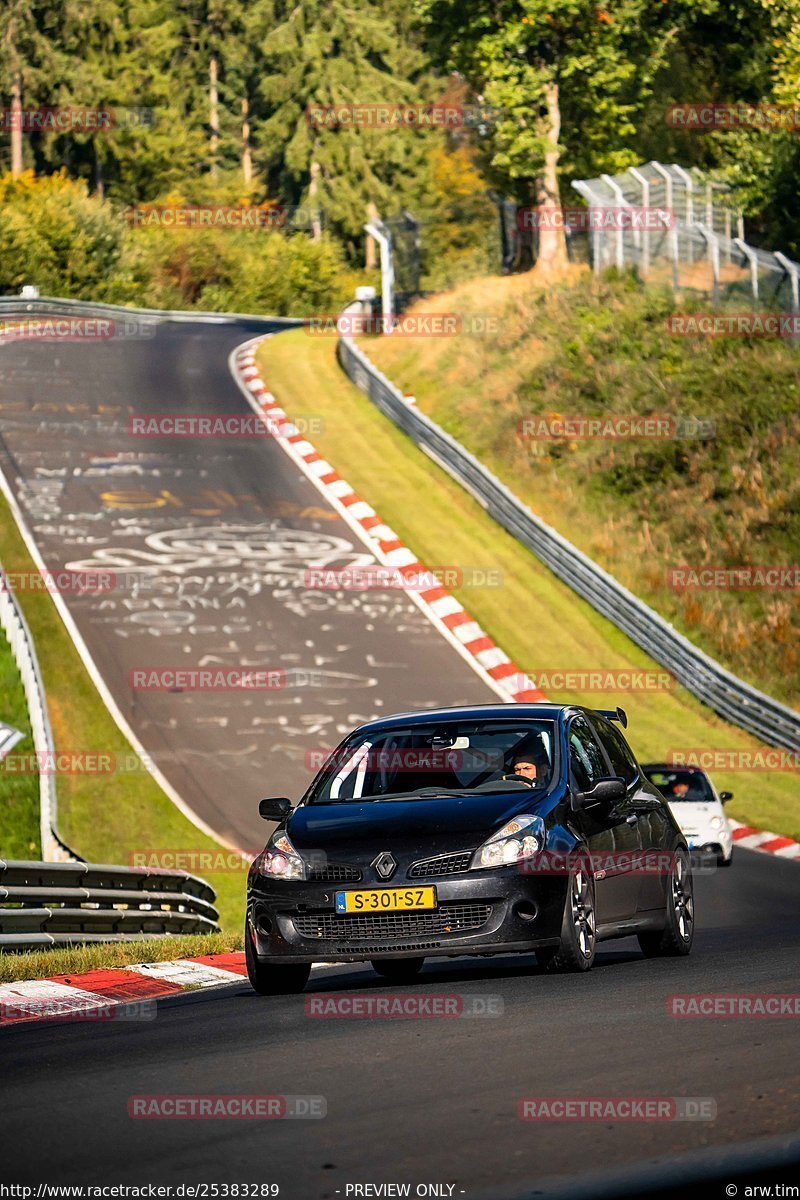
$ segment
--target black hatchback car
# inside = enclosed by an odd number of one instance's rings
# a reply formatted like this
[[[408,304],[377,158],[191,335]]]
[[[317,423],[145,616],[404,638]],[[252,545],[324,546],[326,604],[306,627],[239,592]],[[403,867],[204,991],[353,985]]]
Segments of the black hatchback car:
[[[686,842],[664,799],[643,774],[620,729],[626,714],[539,703],[483,705],[413,712],[375,720],[356,729],[332,754],[295,809],[285,797],[261,801],[261,816],[280,822],[249,872],[245,942],[249,978],[257,993],[286,993],[303,989],[313,962],[370,961],[380,975],[398,982],[412,978],[427,957],[531,953],[548,970],[586,970],[592,966],[598,941],[635,934],[646,955],[686,955],[691,949],[694,926],[692,880]]]

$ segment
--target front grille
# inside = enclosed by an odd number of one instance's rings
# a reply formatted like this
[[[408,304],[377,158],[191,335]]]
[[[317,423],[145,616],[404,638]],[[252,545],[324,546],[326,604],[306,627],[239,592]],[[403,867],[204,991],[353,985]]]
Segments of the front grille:
[[[363,877],[360,868],[347,864],[341,864],[329,863],[323,866],[308,867],[308,880],[318,882],[332,882],[359,881]]]
[[[416,862],[409,868],[408,875],[412,877],[424,877],[429,878],[458,873],[466,871],[469,867],[473,852],[469,851],[430,858]]]
[[[437,935],[478,929],[488,921],[492,908],[490,904],[466,902],[440,905],[435,911],[425,912],[411,911],[340,916],[330,911],[298,915],[293,915],[292,919],[299,934],[304,937],[349,942]]]
[[[391,949],[393,953],[411,951],[428,951],[439,947],[444,943],[437,941],[427,941],[425,942],[392,944]],[[358,943],[358,953],[367,955],[384,952],[387,948],[385,943],[377,945],[365,945]],[[347,953],[353,949],[352,945],[334,946],[334,953]]]

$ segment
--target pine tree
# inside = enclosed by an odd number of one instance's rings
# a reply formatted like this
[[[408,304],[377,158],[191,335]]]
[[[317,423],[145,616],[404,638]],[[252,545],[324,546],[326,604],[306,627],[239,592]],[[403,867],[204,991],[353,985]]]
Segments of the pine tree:
[[[314,106],[389,104],[397,106],[428,102],[429,96],[421,95],[418,78],[426,62],[403,37],[392,6],[371,1],[356,4],[351,0],[261,0],[253,16],[261,34],[259,48],[265,72],[260,84],[260,97],[267,116],[257,131],[258,157],[276,194],[291,202],[320,206],[332,228],[348,238],[360,237],[368,205],[374,204],[383,216],[400,208],[422,166],[429,140],[436,132],[398,127],[377,128],[316,125],[307,113]]]

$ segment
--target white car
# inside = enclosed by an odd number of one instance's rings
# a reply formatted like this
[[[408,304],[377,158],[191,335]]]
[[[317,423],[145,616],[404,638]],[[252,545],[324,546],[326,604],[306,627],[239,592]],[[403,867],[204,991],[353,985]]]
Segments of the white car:
[[[719,866],[729,866],[732,860],[733,840],[731,828],[723,807],[733,794],[726,791],[718,793],[707,774],[702,769],[658,763],[645,765],[641,768],[648,780],[662,793],[687,840],[690,851],[698,851],[701,855],[714,854]]]

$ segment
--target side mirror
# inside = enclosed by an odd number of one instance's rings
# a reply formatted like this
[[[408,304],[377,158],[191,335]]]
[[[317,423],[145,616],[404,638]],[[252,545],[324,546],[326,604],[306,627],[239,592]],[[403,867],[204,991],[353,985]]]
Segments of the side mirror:
[[[263,819],[278,821],[283,821],[289,814],[292,810],[292,805],[290,800],[285,797],[272,798],[262,799],[259,804],[259,814]]]
[[[729,800],[733,799],[733,793],[729,791],[724,791],[720,793],[720,800],[723,805]]]
[[[598,806],[610,809],[617,803],[625,799],[627,792],[627,787],[624,780],[620,777],[609,777],[598,780],[591,790],[579,794],[578,799],[581,808],[590,808]]]

